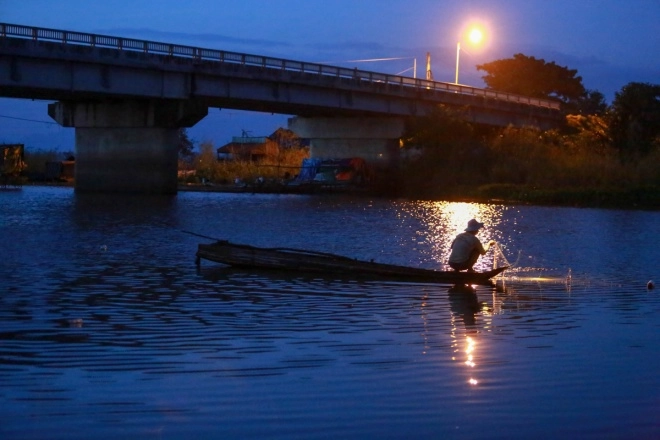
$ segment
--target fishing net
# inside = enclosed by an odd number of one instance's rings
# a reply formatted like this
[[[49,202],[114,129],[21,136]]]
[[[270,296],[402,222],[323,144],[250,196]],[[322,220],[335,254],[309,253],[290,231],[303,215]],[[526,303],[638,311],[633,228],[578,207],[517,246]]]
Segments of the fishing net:
[[[495,242],[494,247],[493,265],[493,269],[497,269],[498,267],[502,267],[507,266],[505,267],[513,268],[517,267],[521,256],[521,251],[519,251],[516,261],[512,263],[507,259],[504,253],[502,248],[499,243]]]

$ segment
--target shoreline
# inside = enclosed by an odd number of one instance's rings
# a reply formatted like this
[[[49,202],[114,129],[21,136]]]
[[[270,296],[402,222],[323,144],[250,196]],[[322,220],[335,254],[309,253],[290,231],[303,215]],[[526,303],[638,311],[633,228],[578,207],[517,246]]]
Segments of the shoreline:
[[[390,191],[372,187],[321,187],[310,190],[293,190],[289,188],[284,189],[280,186],[255,188],[251,187],[242,188],[229,185],[206,186],[202,185],[179,185],[179,191],[247,193],[298,194],[318,195],[331,194],[346,194],[358,197],[399,198],[410,200],[417,200],[514,205],[518,204],[535,206],[631,210],[660,211],[660,187],[647,187],[623,189],[576,189],[564,188],[552,190],[519,186],[496,186],[492,185],[476,188],[462,188],[455,191],[432,194],[431,191],[421,196],[404,191]]]
[[[204,192],[266,194],[288,194],[311,195],[343,194],[357,197],[398,198],[416,200],[513,205],[517,204],[533,206],[656,211],[660,210],[660,188],[654,186],[630,188],[614,188],[610,189],[594,188],[581,189],[561,188],[552,190],[511,185],[488,185],[476,188],[457,188],[453,191],[435,192],[431,190],[424,191],[420,194],[411,194],[409,190],[394,191],[390,188],[335,186],[297,186],[273,185],[238,187],[231,184],[221,185],[179,184],[177,190],[181,192]],[[73,182],[27,182],[22,186],[74,187]],[[21,189],[12,187],[6,189],[13,191]]]

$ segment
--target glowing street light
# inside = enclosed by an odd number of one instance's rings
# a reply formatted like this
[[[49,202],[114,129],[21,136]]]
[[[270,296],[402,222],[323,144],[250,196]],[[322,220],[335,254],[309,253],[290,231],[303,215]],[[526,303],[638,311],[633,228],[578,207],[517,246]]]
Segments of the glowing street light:
[[[484,37],[484,32],[480,29],[475,27],[471,29],[468,33],[468,39],[471,44],[475,46],[479,45],[483,41]],[[459,72],[459,64],[461,45],[460,40],[457,44],[456,59],[455,84],[459,85],[458,84]]]

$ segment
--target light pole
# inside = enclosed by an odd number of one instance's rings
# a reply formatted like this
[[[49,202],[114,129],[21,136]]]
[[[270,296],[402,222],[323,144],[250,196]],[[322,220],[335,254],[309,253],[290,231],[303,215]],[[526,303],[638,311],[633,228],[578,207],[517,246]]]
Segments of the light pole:
[[[469,33],[468,38],[470,42],[474,45],[478,45],[482,41],[483,37],[483,31],[478,28],[473,28]],[[455,83],[458,85],[459,71],[459,61],[460,57],[461,45],[460,40],[457,44],[456,57]]]
[[[457,44],[456,57],[456,61],[455,80],[455,84],[457,84],[458,86],[459,69],[460,46],[460,40]]]

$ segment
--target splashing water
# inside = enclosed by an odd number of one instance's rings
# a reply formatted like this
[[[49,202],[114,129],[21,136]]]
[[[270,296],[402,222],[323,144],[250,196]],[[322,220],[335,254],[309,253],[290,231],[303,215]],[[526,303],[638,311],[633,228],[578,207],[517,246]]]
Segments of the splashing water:
[[[499,243],[495,242],[494,246],[495,248],[494,252],[493,265],[493,269],[496,269],[501,266],[506,266],[511,268],[517,267],[521,256],[521,251],[518,252],[518,256],[515,262],[511,263],[506,257]],[[502,263],[500,266],[500,262]]]

